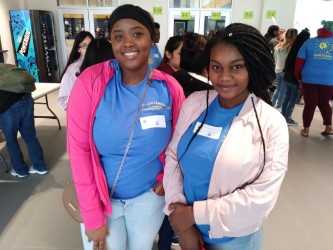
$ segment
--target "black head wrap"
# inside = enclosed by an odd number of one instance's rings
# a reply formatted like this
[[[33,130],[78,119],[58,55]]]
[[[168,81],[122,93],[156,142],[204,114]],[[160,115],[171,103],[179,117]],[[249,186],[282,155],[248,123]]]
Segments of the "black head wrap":
[[[153,18],[150,13],[138,6],[137,6],[130,4],[126,4],[120,6],[113,11],[109,19],[108,25],[110,33],[112,29],[114,24],[121,19],[129,18],[137,21],[146,27],[150,33],[152,39],[153,39],[155,35],[154,28],[154,22]]]

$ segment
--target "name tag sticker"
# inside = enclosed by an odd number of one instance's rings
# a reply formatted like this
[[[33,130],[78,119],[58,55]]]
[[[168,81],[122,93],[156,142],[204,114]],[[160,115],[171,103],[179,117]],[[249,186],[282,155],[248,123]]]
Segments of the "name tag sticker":
[[[165,116],[161,115],[154,115],[152,116],[148,116],[142,117],[140,118],[141,128],[144,130],[152,128],[166,128],[166,125]]]
[[[221,127],[217,127],[206,124],[204,124],[200,130],[198,134],[199,135],[215,140],[217,140],[220,138],[223,128]],[[193,133],[195,133],[201,124],[200,122],[197,122],[194,128]]]

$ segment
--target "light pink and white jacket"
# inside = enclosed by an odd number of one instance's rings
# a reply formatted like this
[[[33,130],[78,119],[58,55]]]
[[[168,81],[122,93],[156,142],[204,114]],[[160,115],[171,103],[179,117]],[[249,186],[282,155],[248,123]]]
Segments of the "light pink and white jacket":
[[[196,224],[210,225],[209,237],[213,238],[230,237],[237,237],[250,234],[258,230],[275,205],[281,185],[287,170],[289,143],[288,127],[283,116],[276,110],[263,101],[252,94],[250,94],[238,116],[233,121],[225,140],[218,153],[215,161],[210,182],[207,200],[194,202],[193,207]],[[164,187],[166,195],[166,202],[165,213],[170,214],[168,207],[170,203],[178,202],[187,203],[183,191],[183,178],[177,163],[177,147],[180,139],[185,132],[206,108],[206,91],[193,93],[184,103],[179,116],[172,140],[166,152],[166,162],[164,172]],[[232,193],[237,187],[252,180],[257,174],[264,161],[263,147],[260,133],[251,101],[251,97],[253,98],[260,122],[266,146],[266,162],[263,173],[253,184]],[[217,92],[213,89],[210,93],[209,104],[217,96]]]
[[[82,218],[87,230],[97,229],[106,224],[107,216],[111,214],[112,207],[109,195],[109,190],[106,179],[94,141],[92,132],[96,110],[105,91],[107,85],[114,74],[114,70],[109,61],[89,67],[78,78],[71,93],[68,106],[67,117],[67,146],[72,172],[72,177],[76,190]],[[184,97],[183,90],[177,81],[169,75],[157,70],[153,70],[151,77],[152,80],[161,80],[167,85],[172,99],[172,115],[173,129],[175,126]],[[162,181],[163,173],[158,176],[157,181]],[[165,156],[163,153],[160,158],[163,163]],[[104,132],[108,132],[107,127]]]

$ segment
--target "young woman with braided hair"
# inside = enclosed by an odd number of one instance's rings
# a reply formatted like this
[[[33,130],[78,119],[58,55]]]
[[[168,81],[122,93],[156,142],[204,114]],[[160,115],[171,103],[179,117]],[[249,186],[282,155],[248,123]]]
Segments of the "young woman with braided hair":
[[[167,150],[164,183],[166,198],[165,211],[175,232],[179,237],[182,249],[199,249],[203,244],[206,250],[261,250],[261,225],[275,205],[283,179],[287,170],[289,142],[288,129],[284,118],[279,112],[269,105],[270,101],[267,90],[275,77],[273,57],[264,38],[255,28],[244,24],[235,23],[218,32],[208,44],[206,50],[208,61],[209,78],[215,89],[193,93],[184,103],[172,139]]]

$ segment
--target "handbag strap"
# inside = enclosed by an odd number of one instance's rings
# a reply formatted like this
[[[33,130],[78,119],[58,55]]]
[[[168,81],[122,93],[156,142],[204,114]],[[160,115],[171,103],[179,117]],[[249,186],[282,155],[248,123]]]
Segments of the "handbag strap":
[[[134,132],[136,121],[139,120],[140,115],[141,115],[143,103],[147,93],[148,87],[150,84],[150,79],[148,79],[148,83],[144,85],[146,86],[145,87],[143,95],[141,96],[138,108],[135,118],[131,125],[130,130],[128,142],[126,146],[124,154],[118,168],[115,179],[112,186],[110,195],[111,199],[114,192],[121,173],[124,166],[125,162],[126,159],[132,143],[134,135]]]

